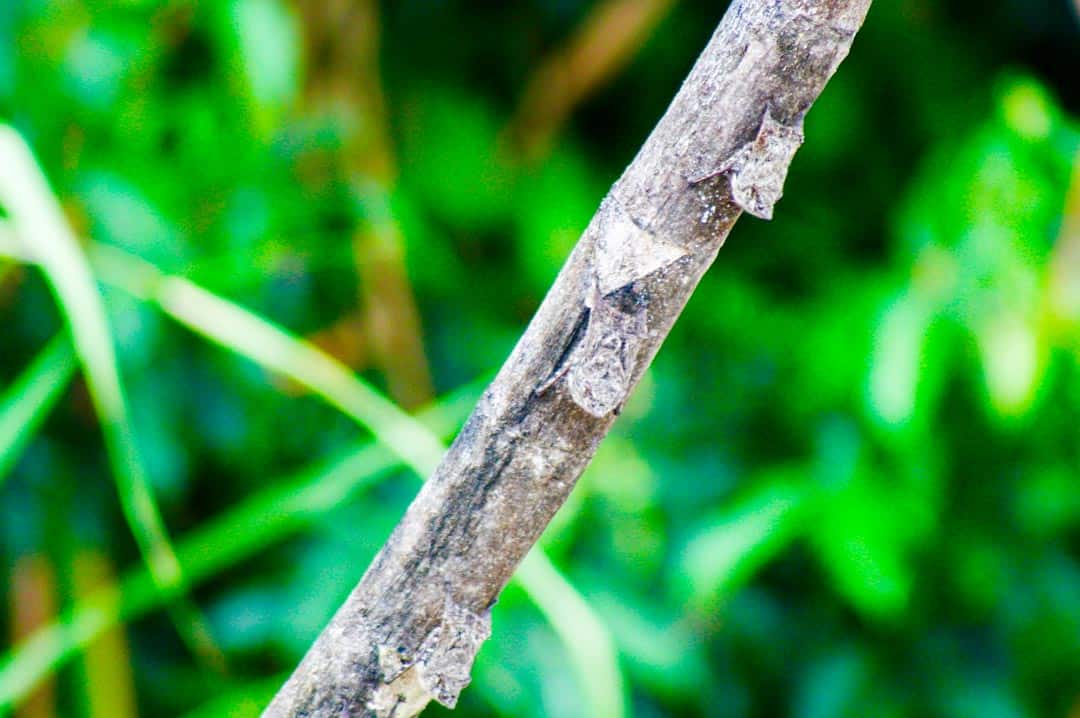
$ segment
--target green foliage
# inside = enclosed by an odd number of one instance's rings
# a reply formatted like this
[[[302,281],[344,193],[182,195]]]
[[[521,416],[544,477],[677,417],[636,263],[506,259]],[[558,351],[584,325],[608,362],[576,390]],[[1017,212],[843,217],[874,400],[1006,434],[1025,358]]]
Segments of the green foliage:
[[[32,165],[0,157],[0,580],[10,606],[21,558],[44,557],[55,572],[59,617],[16,645],[32,626],[4,624],[0,708],[56,672],[57,715],[89,716],[68,661],[123,624],[142,715],[253,716],[362,573],[479,392],[509,351],[606,189],[637,150],[721,14],[715,3],[680,2],[621,73],[583,100],[547,155],[528,162],[514,155],[509,124],[530,72],[584,20],[595,3],[383,3],[377,37],[392,171],[366,175],[366,153],[381,138],[357,78],[325,64],[336,51],[363,63],[358,28],[343,24],[335,48],[308,48],[302,6],[284,0],[162,1],[19,0],[0,4],[0,120],[26,138],[64,209],[59,218]],[[1077,22],[1068,3],[917,3],[877,0],[851,55],[806,120],[807,135],[772,223],[742,219],[592,465],[494,611],[494,631],[456,713],[479,716],[1068,716],[1080,706],[1080,476],[1080,227]],[[377,231],[379,251],[400,253],[421,319],[421,341],[441,400],[411,418],[388,398],[399,357],[381,362],[368,334],[359,343],[358,375],[305,340],[386,289],[365,263],[386,260],[353,238]],[[108,557],[120,578],[87,595],[74,593],[74,564],[88,550]],[[354,112],[318,105],[309,89],[317,78]],[[208,664],[208,641],[224,652],[225,674]]]

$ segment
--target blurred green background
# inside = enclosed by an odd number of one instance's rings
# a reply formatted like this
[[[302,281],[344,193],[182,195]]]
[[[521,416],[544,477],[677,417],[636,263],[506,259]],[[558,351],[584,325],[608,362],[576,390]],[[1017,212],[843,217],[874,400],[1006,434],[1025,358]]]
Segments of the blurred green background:
[[[256,716],[383,543],[432,461],[434,438],[448,439],[513,345],[600,199],[643,142],[723,13],[722,3],[651,0],[468,2],[461,0],[6,0],[0,4],[0,120],[19,132],[0,130],[0,590],[3,605],[0,710],[21,717]],[[494,610],[494,628],[456,713],[467,716],[1080,717],[1080,10],[1068,0],[876,0],[852,53],[806,120],[806,138],[772,223],[743,218],[542,546]],[[404,443],[390,436],[402,409],[416,415]]]

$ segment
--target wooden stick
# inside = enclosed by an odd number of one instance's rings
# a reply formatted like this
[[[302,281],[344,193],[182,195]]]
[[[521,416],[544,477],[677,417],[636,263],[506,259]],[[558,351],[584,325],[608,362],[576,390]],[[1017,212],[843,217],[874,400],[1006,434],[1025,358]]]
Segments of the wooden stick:
[[[524,334],[444,458],[356,587],[263,715],[267,718],[364,716],[401,718],[416,715],[432,698],[451,708],[468,682],[475,654],[490,632],[490,609],[519,563],[567,497],[742,211],[768,219],[781,192],[789,163],[801,143],[803,117],[847,53],[871,0],[735,0],[671,105],[638,154],[604,200]]]

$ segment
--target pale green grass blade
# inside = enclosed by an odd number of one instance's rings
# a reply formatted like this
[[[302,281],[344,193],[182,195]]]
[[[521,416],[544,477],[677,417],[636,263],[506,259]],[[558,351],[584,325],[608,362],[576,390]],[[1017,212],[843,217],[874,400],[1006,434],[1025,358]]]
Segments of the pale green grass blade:
[[[82,365],[91,397],[99,417],[123,512],[139,547],[156,581],[165,589],[182,585],[183,577],[139,456],[104,306],[87,260],[29,147],[13,129],[0,124],[0,201],[8,212],[10,225],[19,241],[42,270],[66,318],[76,354]],[[177,628],[190,647],[207,660],[217,661],[219,655],[209,638],[203,621],[188,603],[175,606]]]
[[[177,543],[177,552],[189,586],[197,584],[305,528],[313,520],[343,502],[399,464],[394,454],[380,444],[370,444],[345,451],[339,458],[289,479],[282,480],[197,528]],[[98,592],[78,605],[57,622],[36,632],[0,661],[0,708],[21,699],[43,679],[89,642],[120,621],[134,620],[170,601],[174,590],[163,590],[157,586],[145,567],[125,573],[118,590]],[[464,420],[479,394],[479,386],[470,386],[424,412],[419,419],[436,434],[448,435]]]
[[[607,718],[622,718],[626,713],[623,678],[618,662],[616,646],[609,630],[591,607],[539,548],[535,547],[521,563],[515,575],[517,582],[528,593],[566,648],[568,656],[577,676],[586,706],[585,715]]]
[[[91,254],[101,279],[141,297],[156,301],[165,312],[198,333],[305,386],[370,430],[379,441],[393,450],[423,479],[433,472],[445,449],[436,436],[344,366],[312,345],[297,339],[264,319],[180,277],[163,274],[152,265],[118,249],[97,244]],[[526,559],[516,578],[553,626],[571,656],[589,704],[589,715],[618,718],[626,714],[616,646],[602,621],[537,546],[533,551],[534,559]],[[564,615],[554,607],[568,607],[572,613]]]
[[[368,429],[423,478],[436,468],[445,450],[442,443],[413,418],[355,375],[350,369],[309,343],[294,336],[271,322],[180,277],[162,274],[152,265],[121,250],[97,244],[93,250],[93,259],[102,279],[118,287],[155,302],[169,315],[195,332],[267,368],[303,385]]]
[[[70,382],[77,364],[67,334],[63,332],[52,340],[23,373],[6,390],[0,400],[0,484],[4,480],[26,446]]]
[[[26,249],[22,247],[17,238],[13,228],[9,220],[0,219],[0,256],[21,262],[27,262],[31,261],[29,254]]]
[[[727,504],[721,513],[711,518],[709,525],[694,532],[681,552],[671,584],[678,586],[688,606],[706,615],[716,609],[718,603],[760,570],[762,566],[778,554],[800,535],[807,509],[814,497],[800,469],[777,469],[760,478],[756,477],[753,490]]]

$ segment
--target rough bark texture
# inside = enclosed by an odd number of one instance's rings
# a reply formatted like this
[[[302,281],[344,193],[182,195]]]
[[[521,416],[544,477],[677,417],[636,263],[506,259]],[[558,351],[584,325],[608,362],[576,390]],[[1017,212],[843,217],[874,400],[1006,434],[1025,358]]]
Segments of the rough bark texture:
[[[473,658],[490,631],[490,609],[517,566],[569,494],[742,210],[767,219],[780,196],[787,167],[802,140],[803,117],[846,54],[871,0],[735,0],[671,105],[639,153],[605,199],[525,333],[448,452],[360,582],[263,715],[267,718],[364,716],[401,718],[417,714],[433,698],[451,708],[469,679]]]

